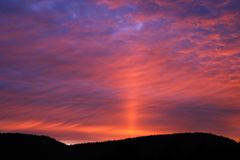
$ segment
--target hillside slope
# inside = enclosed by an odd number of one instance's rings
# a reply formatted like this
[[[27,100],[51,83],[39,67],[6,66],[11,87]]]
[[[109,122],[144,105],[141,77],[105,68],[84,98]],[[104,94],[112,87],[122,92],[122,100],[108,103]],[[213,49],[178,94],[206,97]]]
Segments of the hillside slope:
[[[68,146],[53,139],[45,136],[38,136],[18,134],[0,134],[0,159],[15,159],[16,155],[20,159],[39,159],[77,160],[128,160],[126,159],[135,160],[161,160],[182,159],[191,160],[224,159],[228,160],[235,159],[240,159],[240,144],[230,139],[223,137],[210,134],[200,133],[183,133],[180,134],[148,136],[115,141],[102,142],[96,143],[80,144]]]

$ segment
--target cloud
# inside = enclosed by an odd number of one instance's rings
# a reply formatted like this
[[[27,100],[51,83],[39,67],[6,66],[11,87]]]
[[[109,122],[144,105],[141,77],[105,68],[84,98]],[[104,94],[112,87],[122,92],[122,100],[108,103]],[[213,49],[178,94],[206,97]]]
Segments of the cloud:
[[[1,55],[0,64],[0,131],[7,131],[48,134],[66,142],[76,142],[124,138],[130,136],[198,130],[222,134],[237,139],[239,134],[238,126],[239,102],[240,81],[239,72],[240,68],[239,49],[239,9],[234,0],[224,1],[220,0],[215,3],[204,1],[200,2],[188,0],[170,1],[143,1],[139,0],[123,1],[72,1],[67,4],[65,1],[36,1],[28,0],[20,2],[12,0],[0,2],[0,8],[4,8],[0,14],[0,51]]]

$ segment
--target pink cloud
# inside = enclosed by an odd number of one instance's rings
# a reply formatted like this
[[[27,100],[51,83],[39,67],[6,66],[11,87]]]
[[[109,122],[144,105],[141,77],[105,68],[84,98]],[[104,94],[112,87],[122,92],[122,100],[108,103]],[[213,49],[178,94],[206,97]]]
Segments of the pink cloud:
[[[232,2],[226,1],[215,6],[209,2],[177,1],[176,3],[165,1],[153,1],[149,3],[140,0],[126,1],[110,1],[106,0],[82,4],[82,13],[72,6],[71,12],[59,2],[60,8],[52,8],[48,18],[39,10],[37,14],[27,10],[19,16],[15,13],[7,14],[0,13],[1,20],[0,31],[1,35],[0,42],[4,42],[0,47],[1,56],[0,63],[0,101],[2,105],[0,109],[0,131],[22,132],[47,134],[68,143],[113,139],[152,134],[191,131],[203,131],[221,134],[237,139],[239,134],[238,125],[240,87],[239,66],[239,24],[237,20],[239,13],[225,8]],[[73,10],[80,18],[70,17]],[[89,7],[87,11],[83,9]]]

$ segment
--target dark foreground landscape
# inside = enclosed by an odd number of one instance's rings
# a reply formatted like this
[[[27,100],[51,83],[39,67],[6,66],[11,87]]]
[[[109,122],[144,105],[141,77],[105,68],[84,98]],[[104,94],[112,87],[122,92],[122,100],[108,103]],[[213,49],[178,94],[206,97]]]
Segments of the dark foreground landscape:
[[[36,160],[40,159],[44,160],[48,159],[57,160],[128,160],[170,160],[174,159],[193,160],[205,160],[209,159],[216,160],[220,159],[233,160],[240,160],[240,144],[230,139],[223,137],[210,134],[200,133],[189,133],[166,135],[161,135],[141,137],[122,140],[97,143],[80,144],[68,146],[51,138],[44,136],[37,136],[31,135],[2,133],[0,136],[0,159],[4,160],[13,159],[25,160],[28,159]]]

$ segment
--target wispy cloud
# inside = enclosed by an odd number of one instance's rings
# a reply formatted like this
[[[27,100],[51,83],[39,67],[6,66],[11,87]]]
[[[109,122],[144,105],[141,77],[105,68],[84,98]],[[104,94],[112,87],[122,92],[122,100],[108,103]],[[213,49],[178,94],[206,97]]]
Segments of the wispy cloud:
[[[235,0],[204,1],[180,0],[174,2],[170,1],[144,1],[140,0],[120,1],[101,0],[79,1],[22,0],[21,2],[13,0],[2,0],[0,4],[0,104],[0,131],[10,131],[47,134],[68,142],[74,142],[103,140],[150,134],[191,131],[202,131],[219,133],[234,138],[239,138],[240,90],[240,39],[240,24],[238,20],[240,12],[239,3]]]

